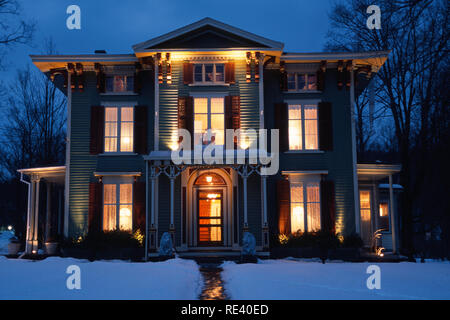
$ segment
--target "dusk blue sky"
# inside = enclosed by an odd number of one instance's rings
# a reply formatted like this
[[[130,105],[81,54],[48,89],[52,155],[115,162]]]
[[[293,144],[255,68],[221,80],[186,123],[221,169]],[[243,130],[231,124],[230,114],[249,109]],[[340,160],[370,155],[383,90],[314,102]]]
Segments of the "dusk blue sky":
[[[18,69],[31,61],[27,55],[42,53],[43,39],[49,37],[55,42],[58,53],[65,54],[93,53],[95,49],[105,49],[109,53],[132,53],[131,46],[207,17],[213,18],[231,25],[285,44],[285,51],[306,52],[322,51],[328,26],[328,14],[333,0],[287,0],[267,1],[229,0],[225,1],[211,0],[162,0],[158,1],[150,0],[133,1],[79,0],[20,0],[25,16],[36,21],[36,32],[33,47],[22,46],[13,48],[7,55],[8,69],[0,71],[0,80],[9,81]],[[81,7],[81,30],[68,30],[66,26],[66,8],[73,3]]]

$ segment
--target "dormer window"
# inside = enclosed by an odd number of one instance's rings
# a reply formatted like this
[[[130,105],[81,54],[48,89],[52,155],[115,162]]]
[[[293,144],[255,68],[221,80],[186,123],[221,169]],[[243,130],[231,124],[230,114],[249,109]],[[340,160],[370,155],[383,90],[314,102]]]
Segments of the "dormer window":
[[[107,75],[106,78],[106,92],[118,93],[123,92],[133,92],[134,90],[134,76],[130,75]]]
[[[219,63],[207,63],[203,64],[194,64],[194,83],[199,84],[208,84],[225,83],[225,64]]]
[[[310,73],[288,73],[287,77],[288,91],[316,91],[317,89],[317,79],[316,74]]]

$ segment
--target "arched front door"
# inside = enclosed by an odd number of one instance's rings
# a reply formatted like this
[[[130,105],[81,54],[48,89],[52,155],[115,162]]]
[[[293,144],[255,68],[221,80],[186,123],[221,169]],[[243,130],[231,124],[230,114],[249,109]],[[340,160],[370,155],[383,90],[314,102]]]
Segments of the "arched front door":
[[[224,245],[224,213],[225,207],[224,187],[226,187],[226,183],[220,175],[210,172],[206,172],[199,176],[194,183],[196,190],[196,211],[195,215],[197,227],[197,239],[198,246],[211,246],[215,247]]]

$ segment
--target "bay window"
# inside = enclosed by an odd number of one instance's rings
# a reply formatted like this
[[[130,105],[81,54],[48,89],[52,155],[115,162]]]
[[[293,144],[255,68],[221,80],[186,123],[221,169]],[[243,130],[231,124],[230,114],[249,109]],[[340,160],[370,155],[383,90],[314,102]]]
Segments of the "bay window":
[[[215,142],[216,145],[224,145],[225,127],[224,102],[224,97],[194,97],[194,134],[202,134],[204,144],[211,142]],[[205,135],[209,131],[212,136]]]
[[[105,131],[104,152],[133,152],[133,146],[134,114],[134,107],[105,107]]]
[[[130,183],[116,183],[112,184],[103,184],[103,230],[106,231],[119,230],[132,231],[132,191],[133,185]]]
[[[224,83],[225,79],[225,64],[221,63],[207,63],[203,64],[194,64],[194,82],[198,84],[199,83],[201,84]]]
[[[291,210],[290,214],[291,222],[291,233],[300,232],[312,232],[320,230],[321,226],[320,207],[320,184],[317,182],[308,182],[292,182],[290,185],[290,206]]]
[[[305,104],[289,104],[288,116],[289,118],[289,150],[318,150],[318,110],[317,105]]]

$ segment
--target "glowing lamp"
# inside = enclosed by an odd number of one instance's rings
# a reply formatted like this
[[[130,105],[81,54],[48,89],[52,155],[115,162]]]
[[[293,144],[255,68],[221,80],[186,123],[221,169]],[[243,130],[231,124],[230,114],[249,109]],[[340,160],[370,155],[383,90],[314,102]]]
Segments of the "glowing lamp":
[[[129,208],[124,208],[120,209],[120,216],[124,217],[128,217],[131,216],[131,212]]]
[[[208,194],[207,197],[210,199],[214,199],[218,197],[220,195],[216,194],[210,193],[212,194]]]
[[[10,231],[14,228],[10,225],[7,227],[9,231]]]
[[[210,183],[212,182],[212,176],[207,176],[206,179],[207,182]]]

